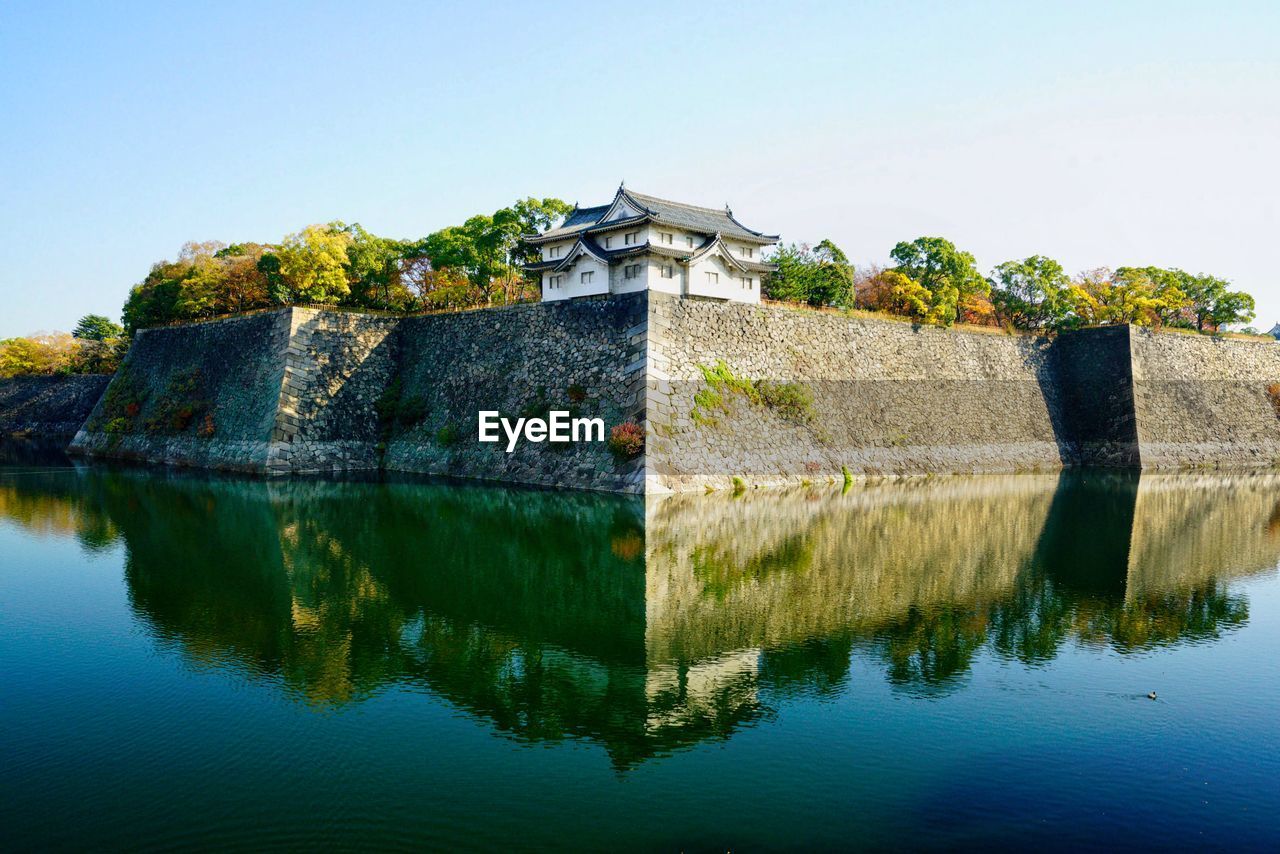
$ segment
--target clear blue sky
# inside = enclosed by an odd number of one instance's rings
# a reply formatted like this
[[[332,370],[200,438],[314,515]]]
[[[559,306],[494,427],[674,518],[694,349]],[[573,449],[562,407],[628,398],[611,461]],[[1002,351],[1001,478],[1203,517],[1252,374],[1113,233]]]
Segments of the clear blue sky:
[[[0,336],[69,328],[87,311],[116,317],[129,288],[188,239],[272,241],[309,223],[341,219],[383,234],[413,238],[529,194],[597,204],[608,199],[621,178],[638,190],[714,206],[729,201],[741,220],[800,242],[832,237],[859,263],[884,261],[896,240],[943,235],[975,254],[981,267],[1037,253],[1059,258],[1069,269],[1151,263],[1220,274],[1258,297],[1261,328],[1280,320],[1280,36],[1280,3],[712,3],[454,4],[24,3],[0,2]]]

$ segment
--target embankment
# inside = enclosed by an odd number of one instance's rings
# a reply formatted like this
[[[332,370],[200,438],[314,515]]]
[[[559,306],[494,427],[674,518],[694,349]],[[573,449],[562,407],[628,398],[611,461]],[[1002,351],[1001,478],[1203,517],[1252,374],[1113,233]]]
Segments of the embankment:
[[[678,490],[727,485],[733,475],[755,484],[841,478],[843,468],[857,474],[1052,470],[1074,461],[1076,454],[1061,419],[1063,405],[1048,338],[965,333],[903,323],[770,307],[702,302],[651,295],[649,349],[650,364],[648,474],[652,488]],[[761,401],[743,382],[772,384],[774,399]],[[705,375],[722,364],[720,382]]]
[[[1280,345],[1110,327],[1044,338],[947,330],[894,321],[643,294],[404,318],[291,308],[225,320],[144,331],[71,445],[73,453],[272,474],[380,469],[573,488],[662,492],[823,481],[857,475],[1032,471],[1082,464],[1153,468],[1260,468],[1280,463]],[[479,443],[476,416],[485,409],[514,420],[561,410],[613,426],[632,419],[647,426],[647,447],[639,458],[616,459],[605,442],[521,443],[509,454],[504,443]],[[0,407],[0,424],[12,419],[21,406]]]
[[[1129,327],[1135,420],[1143,469],[1213,468],[1254,468],[1280,466],[1280,344],[1195,335],[1160,333]]]
[[[27,436],[38,439],[65,439],[74,435],[88,416],[110,381],[110,375],[76,375],[72,376],[24,376],[0,380],[0,436]]]
[[[477,412],[495,410],[510,418],[547,415],[551,409],[568,411],[575,417],[602,418],[607,428],[627,420],[644,421],[646,297],[640,294],[605,300],[578,300],[454,314],[406,318],[398,328],[399,366],[394,393],[395,414],[389,417],[385,465],[388,469],[535,484],[638,493],[643,487],[642,460],[617,460],[604,442],[520,444],[509,454],[504,445],[477,442]]]

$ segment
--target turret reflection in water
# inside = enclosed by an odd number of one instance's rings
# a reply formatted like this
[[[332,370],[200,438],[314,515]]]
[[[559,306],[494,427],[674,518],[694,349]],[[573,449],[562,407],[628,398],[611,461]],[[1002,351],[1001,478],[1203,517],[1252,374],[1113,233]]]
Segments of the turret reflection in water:
[[[843,691],[854,656],[877,662],[894,686],[920,696],[961,689],[973,658],[986,652],[1033,665],[1050,660],[1066,643],[1103,644],[1123,652],[1212,639],[1247,621],[1247,601],[1227,590],[1227,579],[1273,568],[1280,553],[1280,478],[1096,474],[931,480],[816,491],[639,499],[413,483],[266,482],[82,469],[76,475],[0,479],[0,513],[31,530],[75,530],[88,548],[123,542],[130,604],[160,644],[199,668],[232,668],[319,707],[353,702],[394,687],[428,690],[521,740],[582,738],[603,744],[619,768],[697,741],[722,737],[768,716],[791,696]]]

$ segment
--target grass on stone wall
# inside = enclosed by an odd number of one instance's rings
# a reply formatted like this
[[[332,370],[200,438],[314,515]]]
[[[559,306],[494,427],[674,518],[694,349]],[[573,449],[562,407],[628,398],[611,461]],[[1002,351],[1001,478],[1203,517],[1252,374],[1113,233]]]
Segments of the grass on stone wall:
[[[375,410],[378,420],[380,442],[384,444],[394,436],[409,430],[423,421],[429,413],[426,399],[420,395],[404,395],[402,377],[396,376],[388,384],[375,403]]]
[[[99,414],[87,426],[90,431],[102,431],[117,437],[133,432],[135,420],[140,413],[148,397],[146,389],[140,387],[126,365],[121,367],[105,393]]]
[[[813,392],[806,384],[765,380],[753,381],[735,374],[724,360],[717,360],[713,366],[698,365],[706,385],[695,394],[691,418],[696,424],[712,426],[718,422],[718,414],[729,414],[732,410],[730,399],[732,395],[740,395],[751,405],[763,406],[775,411],[783,419],[799,424],[809,423],[813,418]]]
[[[436,440],[439,445],[446,448],[456,445],[461,440],[461,432],[454,424],[450,423],[440,428],[436,434]]]
[[[205,397],[201,372],[198,368],[172,375],[166,389],[156,401],[150,415],[143,423],[145,431],[150,434],[182,434],[195,423],[201,426],[201,434],[207,438],[212,435],[214,427],[213,420],[204,418],[210,412],[211,402]]]

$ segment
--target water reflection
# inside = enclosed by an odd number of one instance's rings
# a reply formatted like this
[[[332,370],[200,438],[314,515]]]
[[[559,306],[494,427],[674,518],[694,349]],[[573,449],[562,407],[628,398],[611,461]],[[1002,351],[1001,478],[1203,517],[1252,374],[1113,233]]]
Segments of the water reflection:
[[[354,702],[395,685],[426,689],[521,740],[585,739],[603,744],[620,768],[698,741],[727,737],[795,694],[828,695],[842,689],[855,656],[873,661],[899,690],[925,695],[957,690],[983,650],[1032,665],[1050,660],[1069,644],[1104,645],[1122,653],[1215,639],[1248,620],[1248,603],[1227,581],[1274,567],[1280,554],[1280,477],[1078,474],[878,483],[850,490],[640,499],[411,483],[268,482],[93,468],[50,470],[11,468],[0,473],[0,517],[35,533],[77,536],[87,549],[122,544],[130,606],[160,644],[198,668],[228,668],[278,685],[301,702],[321,707]]]

